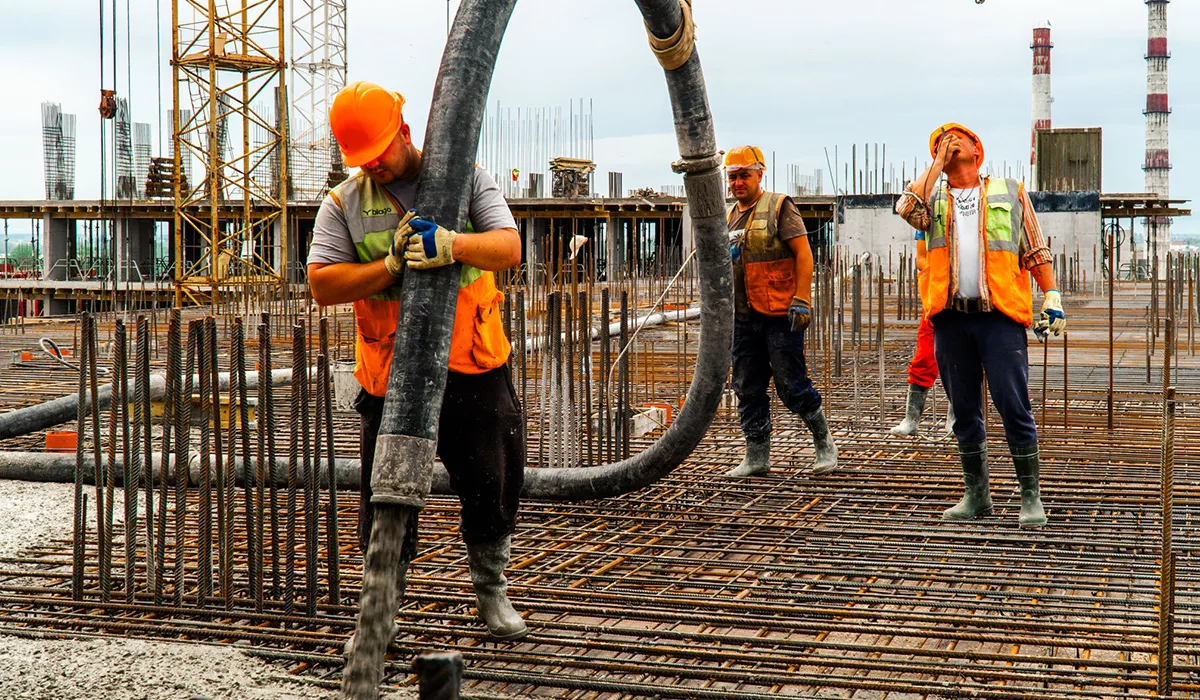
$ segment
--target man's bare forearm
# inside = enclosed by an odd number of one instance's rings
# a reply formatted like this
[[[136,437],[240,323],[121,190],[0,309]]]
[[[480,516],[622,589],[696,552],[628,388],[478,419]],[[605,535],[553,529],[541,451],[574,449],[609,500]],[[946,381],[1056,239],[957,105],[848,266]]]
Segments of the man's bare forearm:
[[[808,242],[807,236],[800,236],[786,242],[794,254],[795,264],[796,289],[793,295],[811,304],[811,290],[814,264],[811,249]]]
[[[348,303],[367,298],[385,290],[394,284],[397,280],[388,272],[383,259],[368,263],[346,263],[326,264],[313,263],[308,266],[309,283],[315,301],[322,306]]]
[[[507,228],[478,233],[460,234],[454,238],[453,253],[455,261],[486,271],[500,271],[519,266],[521,259],[521,240],[516,230]]]
[[[1056,279],[1054,272],[1053,265],[1049,263],[1044,263],[1031,269],[1030,272],[1038,284],[1039,288],[1044,292],[1057,289]]]

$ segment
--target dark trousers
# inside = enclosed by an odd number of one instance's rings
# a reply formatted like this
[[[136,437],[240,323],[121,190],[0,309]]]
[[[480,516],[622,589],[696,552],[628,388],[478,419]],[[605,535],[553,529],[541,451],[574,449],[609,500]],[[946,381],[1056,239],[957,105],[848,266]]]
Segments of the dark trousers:
[[[1028,357],[1026,328],[998,311],[971,314],[947,309],[933,317],[937,365],[955,413],[954,433],[960,443],[983,442],[986,437],[982,411],[982,382],[986,372],[990,395],[1003,423],[1007,440],[1010,446],[1029,446],[1037,443],[1037,431],[1028,391]]]
[[[465,544],[483,544],[510,535],[515,527],[525,468],[524,428],[509,368],[505,365],[481,374],[449,373],[438,425],[437,455],[448,470],[451,485],[461,501],[461,532]],[[354,404],[361,417],[361,466],[359,528],[359,546],[366,552],[373,521],[374,508],[371,502],[371,480],[376,442],[385,400],[363,390]],[[406,554],[415,555],[416,522],[410,522]]]
[[[776,392],[783,403],[791,412],[803,416],[816,412],[822,406],[822,398],[807,375],[804,347],[804,332],[792,332],[787,317],[770,317],[752,312],[750,316],[735,319],[733,347],[733,387],[739,399],[739,413],[742,430],[748,442],[761,442],[771,435],[772,427],[768,386],[773,377]]]

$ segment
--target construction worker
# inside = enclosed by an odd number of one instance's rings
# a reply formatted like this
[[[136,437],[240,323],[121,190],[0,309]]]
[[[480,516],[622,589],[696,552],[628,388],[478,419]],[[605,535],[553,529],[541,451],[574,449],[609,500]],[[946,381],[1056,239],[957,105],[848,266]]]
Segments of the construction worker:
[[[909,436],[917,433],[929,391],[937,379],[938,375],[934,344],[934,330],[928,319],[923,314],[918,327],[917,342],[914,355],[908,366],[908,387],[905,418],[898,424],[890,429],[890,434],[898,436]],[[923,273],[927,263],[924,231],[916,231],[914,235],[916,241],[918,276]],[[946,428],[947,434],[952,434],[953,419],[953,405],[949,404]]]
[[[494,638],[513,639],[526,635],[526,625],[508,601],[505,575],[524,476],[524,430],[507,362],[511,348],[503,330],[499,305],[504,297],[495,285],[493,272],[517,266],[521,259],[521,244],[513,217],[494,180],[483,170],[476,167],[468,211],[470,235],[447,230],[413,211],[421,153],[413,143],[409,125],[402,120],[403,96],[368,82],[353,82],[337,94],[330,110],[330,124],[346,166],[362,170],[332,190],[319,207],[308,258],[309,281],[314,299],[323,306],[353,302],[356,325],[356,378],[363,387],[354,405],[361,416],[360,548],[366,552],[372,524],[371,475],[391,364],[403,276],[458,262],[462,264],[449,361],[449,371],[438,427],[437,452],[462,503],[461,533],[466,546],[479,615]],[[415,527],[411,526],[399,579],[403,593],[407,564],[415,553]]]
[[[728,217],[733,263],[735,320],[733,354],[733,385],[738,398],[741,427],[746,441],[746,453],[740,465],[726,474],[735,478],[766,474],[770,469],[770,441],[772,429],[768,385],[773,377],[776,393],[790,411],[800,416],[812,433],[816,452],[813,475],[827,474],[837,469],[837,449],[832,439],[822,407],[822,398],[808,377],[804,351],[804,333],[811,319],[810,294],[813,270],[813,260],[804,223],[791,197],[763,190],[765,163],[761,149],[753,146],[741,146],[730,150],[723,161],[735,203],[729,208]]]
[[[979,170],[985,156],[982,142],[972,130],[951,122],[933,131],[929,143],[933,164],[908,187],[896,205],[896,212],[917,230],[927,233],[919,286],[925,316],[934,328],[936,361],[956,416],[955,427],[966,489],[960,502],[943,513],[945,520],[970,520],[991,510],[985,430],[982,413],[982,381],[986,372],[991,396],[1000,415],[1020,485],[1022,505],[1018,523],[1024,528],[1045,525],[1046,516],[1040,497],[1037,431],[1028,394],[1028,359],[1026,330],[1033,321],[1030,275],[1045,294],[1037,331],[1061,333],[1066,322],[1061,296],[1057,290],[1050,256],[1026,190],[1017,180],[981,177]]]

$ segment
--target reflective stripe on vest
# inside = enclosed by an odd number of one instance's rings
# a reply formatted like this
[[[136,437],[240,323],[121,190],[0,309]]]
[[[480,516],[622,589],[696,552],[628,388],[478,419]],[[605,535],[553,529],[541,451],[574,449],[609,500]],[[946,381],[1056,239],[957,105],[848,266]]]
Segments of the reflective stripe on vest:
[[[1023,212],[1019,199],[1020,183],[1012,179],[988,178],[981,199],[981,211],[985,212],[984,227],[987,249],[983,276],[986,280],[988,305],[1027,326],[1032,322],[1032,303],[1029,273],[1021,267],[1020,244],[1023,227]],[[920,281],[922,300],[927,318],[934,316],[948,306],[950,293],[949,282],[951,261],[947,236],[949,209],[948,191],[943,186],[931,198],[931,226],[926,238],[929,269]],[[956,236],[965,233],[956,229]],[[970,235],[980,235],[976,229]]]
[[[785,316],[796,291],[795,272],[795,257],[790,248],[778,237],[778,220],[786,195],[766,192],[758,200],[743,235],[741,254],[744,266],[744,282],[748,305],[754,310],[767,316]],[[729,209],[727,220],[732,222],[736,209],[736,204]]]
[[[493,274],[467,265],[461,266],[449,363],[450,371],[476,375],[507,363],[511,347],[504,333],[499,307],[504,297],[495,285]],[[385,189],[362,172],[331,190],[330,195],[341,207],[359,261],[365,263],[382,259],[388,254],[401,217],[399,205]],[[401,292],[399,287],[393,286],[369,298],[354,303],[357,330],[355,376],[367,392],[377,396],[385,395],[391,363]]]

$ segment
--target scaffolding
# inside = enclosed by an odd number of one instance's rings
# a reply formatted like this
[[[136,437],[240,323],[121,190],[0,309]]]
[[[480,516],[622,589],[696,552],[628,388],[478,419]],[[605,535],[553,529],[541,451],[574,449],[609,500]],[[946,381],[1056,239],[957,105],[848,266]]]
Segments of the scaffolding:
[[[287,202],[278,183],[287,181],[287,109],[265,109],[267,102],[286,104],[284,45],[284,10],[281,0],[176,0],[173,13],[173,118],[175,172],[186,172],[182,165],[193,157],[203,163],[203,178],[176,178],[172,243],[177,305],[247,301],[275,294],[286,285],[288,265]]]
[[[289,197],[295,200],[318,201],[331,186],[345,177],[345,169],[328,121],[328,113],[335,96],[346,84],[346,0],[292,0],[292,69],[290,73],[292,100],[292,139],[289,154],[290,160]]]
[[[47,200],[69,200],[74,198],[75,170],[75,115],[62,113],[59,103],[43,102],[42,106],[45,196]]]

